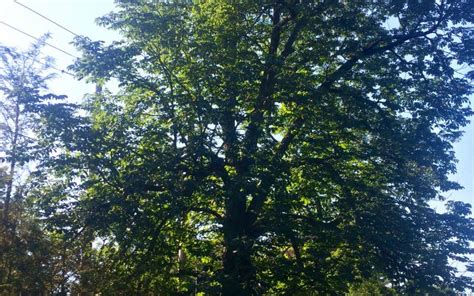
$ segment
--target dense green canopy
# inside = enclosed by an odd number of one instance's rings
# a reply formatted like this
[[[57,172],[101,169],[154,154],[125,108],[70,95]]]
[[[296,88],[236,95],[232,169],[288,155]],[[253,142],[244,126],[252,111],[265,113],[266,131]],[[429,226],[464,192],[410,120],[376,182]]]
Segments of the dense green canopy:
[[[75,270],[76,289],[110,295],[191,295],[342,295],[348,292],[358,295],[371,288],[382,293],[417,295],[461,290],[474,285],[473,279],[458,274],[452,260],[469,264],[470,243],[474,238],[474,221],[470,216],[470,205],[449,200],[446,213],[438,213],[429,207],[430,200],[443,199],[442,192],[461,188],[447,177],[456,171],[452,143],[458,139],[470,113],[469,101],[472,58],[474,4],[462,0],[324,1],[170,1],[119,0],[115,11],[98,22],[122,33],[123,41],[107,45],[84,38],[75,40],[84,55],[73,67],[78,76],[101,85],[112,78],[120,82],[120,91],[113,93],[99,86],[97,93],[89,96],[78,116],[60,115],[50,118],[40,135],[51,151],[40,158],[44,184],[32,193],[51,231],[82,242],[78,250],[87,254],[84,266]]]

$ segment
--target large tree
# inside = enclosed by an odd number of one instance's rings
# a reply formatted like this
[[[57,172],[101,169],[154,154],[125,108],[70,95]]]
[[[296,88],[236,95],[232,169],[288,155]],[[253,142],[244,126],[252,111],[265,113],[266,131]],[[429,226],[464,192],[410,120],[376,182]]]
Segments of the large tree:
[[[470,206],[459,202],[449,202],[447,212],[440,214],[429,208],[429,201],[442,198],[442,192],[461,187],[447,178],[456,168],[451,144],[458,139],[470,113],[468,103],[470,71],[456,69],[472,65],[472,55],[474,6],[463,0],[323,1],[166,1],[122,1],[117,1],[118,11],[100,19],[101,24],[120,31],[125,39],[109,46],[83,38],[76,41],[84,56],[74,65],[78,75],[100,84],[109,79],[118,79],[121,89],[116,95],[105,90],[89,97],[86,107],[87,115],[77,119],[69,131],[61,134],[65,139],[58,147],[56,168],[77,176],[60,196],[74,195],[75,202],[69,205],[69,216],[61,212],[64,230],[79,233],[86,229],[100,240],[107,280],[102,289],[110,293],[181,293],[202,292],[227,295],[280,294],[342,294],[354,283],[376,279],[410,295],[442,289],[461,290],[472,285],[472,280],[458,275],[449,260],[468,262],[469,243],[474,237]]]

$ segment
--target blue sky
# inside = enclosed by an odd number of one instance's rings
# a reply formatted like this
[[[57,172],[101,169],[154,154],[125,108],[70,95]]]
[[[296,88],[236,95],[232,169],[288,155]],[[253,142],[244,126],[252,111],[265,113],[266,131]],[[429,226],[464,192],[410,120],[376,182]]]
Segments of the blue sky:
[[[78,34],[86,36],[94,40],[103,40],[107,42],[118,39],[118,34],[95,25],[95,18],[105,14],[114,8],[113,0],[16,0],[21,3],[48,17]],[[36,15],[18,4],[13,0],[0,0],[0,21],[8,24],[34,36],[40,36],[46,33],[51,33],[51,39],[47,42],[75,55],[80,55],[70,43],[73,39],[73,35]],[[458,172],[450,178],[460,183],[465,189],[444,194],[451,199],[474,203],[474,123],[465,128],[465,134],[461,141],[453,144],[458,160]],[[50,87],[53,92],[67,95],[74,100],[79,100],[87,93],[94,92],[94,86],[74,80],[71,76],[59,73],[57,78],[51,82]],[[34,40],[0,23],[0,43],[5,45],[18,47],[20,49],[25,48]],[[50,47],[46,47],[43,54],[55,57],[57,69],[65,69],[72,62],[73,58],[61,52]],[[434,208],[442,209],[438,203],[433,203]]]

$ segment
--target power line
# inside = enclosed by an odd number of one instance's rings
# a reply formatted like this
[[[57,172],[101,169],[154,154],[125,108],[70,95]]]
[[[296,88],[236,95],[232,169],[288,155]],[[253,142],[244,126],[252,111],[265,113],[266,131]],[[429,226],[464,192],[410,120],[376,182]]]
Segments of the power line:
[[[82,37],[78,34],[48,17],[44,15],[30,7],[15,0],[14,3],[19,5],[35,14],[48,21],[60,28],[77,37]],[[37,60],[32,61],[34,62],[46,66],[55,70],[62,73],[75,77],[75,75],[65,70],[56,67],[51,65],[47,65],[47,64]],[[0,23],[8,27],[25,35],[38,41],[41,41],[36,37],[15,27],[4,22],[0,20]],[[44,42],[47,45],[72,57],[77,58],[78,57],[60,48],[48,43]]]
[[[38,63],[42,65],[53,69],[61,73],[63,73],[69,75],[73,77],[75,77],[75,75],[67,71],[56,67],[42,62],[38,60],[33,60],[34,63]]]
[[[54,66],[41,61],[37,59],[31,57],[25,56],[27,60],[31,60],[33,63],[37,63],[42,65],[46,67],[46,69],[49,68],[53,69],[61,73],[69,75],[73,77],[75,77],[75,75],[65,70],[58,68]]]
[[[21,3],[16,0],[13,2],[21,6],[37,15],[50,22],[54,24],[58,27],[64,30],[77,37],[80,37],[80,35],[74,32],[62,25],[53,20],[46,16],[40,13],[24,4]]]
[[[46,67],[46,69],[49,68],[53,69],[61,73],[69,75],[73,77],[75,77],[75,75],[70,72],[67,71],[56,67],[50,64],[48,64],[37,59],[32,57],[27,56],[23,56],[28,60],[30,60],[34,63],[37,63],[42,65]]]
[[[31,38],[36,40],[37,41],[41,41],[40,39],[30,34],[7,23],[3,21],[0,21],[0,24],[2,24],[6,26]],[[78,57],[60,48],[46,42],[43,43],[61,52],[74,58],[78,58]]]

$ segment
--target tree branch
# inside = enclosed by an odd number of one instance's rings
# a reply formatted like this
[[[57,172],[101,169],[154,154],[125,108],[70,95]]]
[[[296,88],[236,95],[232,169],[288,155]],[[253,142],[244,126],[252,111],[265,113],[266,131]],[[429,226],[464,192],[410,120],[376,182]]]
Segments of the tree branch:
[[[220,223],[224,218],[223,217],[223,216],[216,211],[209,208],[197,207],[190,207],[189,210],[191,211],[203,213],[212,215],[213,216],[219,220]]]
[[[401,36],[394,36],[390,38],[391,42],[385,45],[378,46],[384,43],[382,39],[369,44],[358,54],[348,60],[327,77],[325,81],[318,86],[312,93],[312,97],[321,97],[329,92],[332,85],[351,70],[360,60],[388,50],[391,50],[409,40],[422,37],[436,31],[442,20],[441,19],[428,30],[421,32],[413,32],[413,33]],[[290,127],[275,150],[273,160],[279,162],[288,149],[304,123],[304,118],[300,113],[294,120]],[[266,196],[255,196],[252,200],[248,208],[255,214],[260,210],[264,203]],[[262,185],[269,186],[270,182],[262,182]],[[264,188],[262,192],[266,192],[269,188]]]

